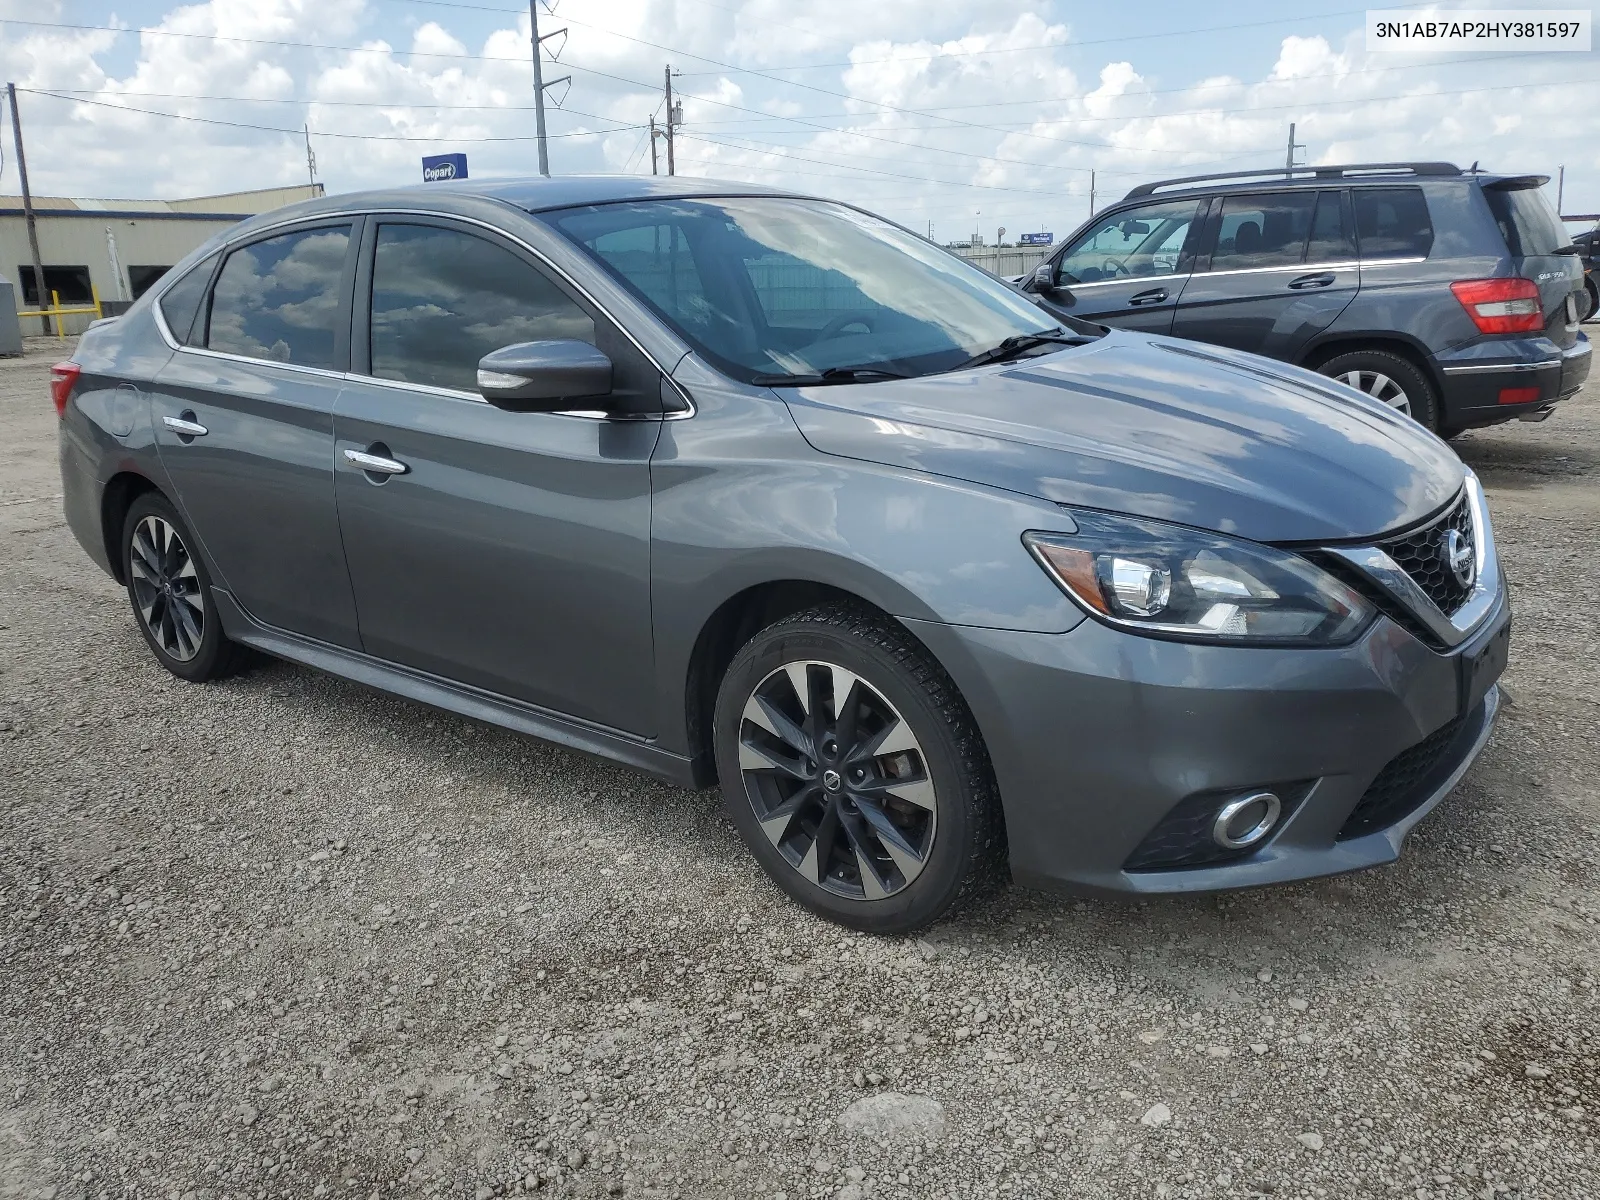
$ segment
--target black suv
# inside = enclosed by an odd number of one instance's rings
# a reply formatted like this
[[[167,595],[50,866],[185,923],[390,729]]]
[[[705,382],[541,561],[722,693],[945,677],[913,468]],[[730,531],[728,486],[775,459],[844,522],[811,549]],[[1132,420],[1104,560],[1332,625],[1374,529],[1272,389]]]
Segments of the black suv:
[[[1589,371],[1591,346],[1577,327],[1585,304],[1583,270],[1562,224],[1540,189],[1549,177],[1495,175],[1438,162],[1314,167],[1200,176],[1140,185],[1116,205],[1096,215],[1019,284],[1049,311],[1113,325],[1229,346],[1304,366],[1357,387],[1446,436],[1509,419],[1543,420],[1556,402],[1578,391]]]

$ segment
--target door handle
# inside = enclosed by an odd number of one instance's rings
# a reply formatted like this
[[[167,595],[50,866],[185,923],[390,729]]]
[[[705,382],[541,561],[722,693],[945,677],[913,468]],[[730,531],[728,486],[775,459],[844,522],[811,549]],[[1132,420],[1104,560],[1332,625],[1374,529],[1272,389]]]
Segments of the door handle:
[[[383,475],[398,475],[407,473],[410,469],[406,464],[385,456],[352,449],[344,449],[344,457],[365,472]]]
[[[1129,300],[1130,305],[1139,306],[1163,302],[1169,297],[1165,287],[1152,289],[1135,294]]]
[[[1325,272],[1301,276],[1288,283],[1288,288],[1295,290],[1302,290],[1330,286],[1335,280],[1335,276],[1330,272]]]
[[[165,427],[182,437],[189,438],[204,436],[208,433],[208,429],[192,419],[193,414],[191,413],[184,417],[179,417],[168,415],[163,415],[163,423]]]

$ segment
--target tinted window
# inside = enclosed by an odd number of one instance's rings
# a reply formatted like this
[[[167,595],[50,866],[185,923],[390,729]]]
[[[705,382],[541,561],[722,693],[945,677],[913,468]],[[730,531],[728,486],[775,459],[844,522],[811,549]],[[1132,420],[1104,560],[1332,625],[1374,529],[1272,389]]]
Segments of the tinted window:
[[[157,283],[171,269],[170,265],[131,265],[126,268],[133,299],[137,299]]]
[[[1340,192],[1325,191],[1318,194],[1306,257],[1308,263],[1354,259],[1356,253],[1354,239],[1345,224]]]
[[[234,250],[226,259],[213,289],[206,345],[215,350],[275,362],[325,368],[333,367],[341,279],[349,238],[349,226],[286,233]]]
[[[1354,191],[1354,205],[1360,254],[1362,258],[1425,257],[1431,249],[1433,233],[1428,209],[1421,188],[1359,188]]]
[[[371,354],[373,376],[477,393],[477,362],[494,350],[523,342],[567,338],[595,342],[592,319],[538,270],[507,249],[479,237],[451,229],[418,225],[384,224],[377,234],[371,297]]]
[[[179,344],[190,344],[195,320],[216,260],[215,254],[195,266],[159,298],[158,303],[167,327]]]
[[[1216,246],[1211,257],[1211,268],[1217,270],[1296,265],[1303,261],[1317,196],[1309,190],[1276,194],[1232,196],[1224,198]]]
[[[1113,279],[1166,275],[1174,273],[1186,238],[1200,206],[1198,199],[1160,202],[1110,214],[1099,221],[1067,250],[1058,267],[1058,281],[1064,284],[1087,283]]]
[[[1484,193],[1511,254],[1518,256],[1552,255],[1572,244],[1556,213],[1540,188],[1525,188],[1510,190],[1499,188],[1485,188]]]

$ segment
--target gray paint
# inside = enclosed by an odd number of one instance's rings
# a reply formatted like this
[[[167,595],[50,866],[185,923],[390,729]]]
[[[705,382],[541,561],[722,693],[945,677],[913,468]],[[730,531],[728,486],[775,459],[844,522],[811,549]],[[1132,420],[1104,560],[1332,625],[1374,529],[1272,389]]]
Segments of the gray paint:
[[[1201,646],[1129,636],[1089,619],[1041,571],[1020,542],[1026,530],[1073,531],[1066,504],[1105,508],[1284,543],[1326,543],[1370,538],[1432,514],[1460,490],[1464,468],[1432,435],[1315,375],[1253,356],[1125,333],[1030,360],[919,380],[779,392],[734,383],[703,364],[660,322],[526,210],[621,195],[747,193],[733,184],[570,181],[405,190],[308,203],[228,232],[233,245],[287,218],[428,210],[493,227],[529,247],[628,331],[612,343],[660,372],[661,410],[620,419],[501,411],[469,395],[170,348],[146,299],[80,343],[84,378],[62,424],[63,492],[72,531],[105,567],[102,494],[117,473],[136,472],[180,503],[200,538],[229,636],[285,657],[696,785],[709,781],[686,703],[693,651],[711,615],[749,589],[786,580],[839,588],[899,619],[949,670],[977,717],[1000,780],[1016,873],[1030,882],[1109,890],[1250,883],[1341,870],[1393,856],[1406,825],[1335,847],[1330,835],[1383,761],[1451,717],[1457,666],[1382,617],[1344,650],[1276,651]],[[1172,802],[1196,788],[1327,776],[1271,852],[1244,865],[1154,881],[1126,876],[1116,866]],[[405,474],[375,477],[344,460],[345,448],[399,460]],[[163,430],[161,416],[189,411],[209,432],[187,443]],[[365,362],[359,336],[348,362]]]

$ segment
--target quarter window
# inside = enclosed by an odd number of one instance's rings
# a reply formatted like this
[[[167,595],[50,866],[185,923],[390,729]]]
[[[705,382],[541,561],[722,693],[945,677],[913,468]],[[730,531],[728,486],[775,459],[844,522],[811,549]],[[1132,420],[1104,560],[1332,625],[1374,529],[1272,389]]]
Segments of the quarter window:
[[[265,239],[233,251],[224,263],[213,290],[206,341],[210,349],[271,362],[323,368],[333,368],[342,274],[349,243],[350,226],[297,231]]]
[[[550,279],[511,251],[474,235],[442,227],[384,223],[377,233],[371,296],[371,373],[376,377],[476,393],[477,362],[494,350],[520,343],[551,339],[574,339],[595,343],[594,321]]]
[[[1065,285],[1080,284],[1117,279],[1169,275],[1176,271],[1184,243],[1201,204],[1198,200],[1172,200],[1124,210],[1106,216],[1068,250],[1058,265],[1058,280]]]
[[[1360,253],[1363,259],[1402,257],[1425,257],[1430,251],[1434,236],[1426,202],[1421,188],[1361,188],[1354,191],[1354,205]]]
[[[168,329],[180,345],[191,344],[193,326],[216,260],[215,254],[195,266],[157,300]]]
[[[1276,194],[1229,196],[1224,199],[1216,246],[1211,258],[1212,270],[1242,269],[1297,265],[1303,261],[1317,197],[1312,191],[1300,191]]]

